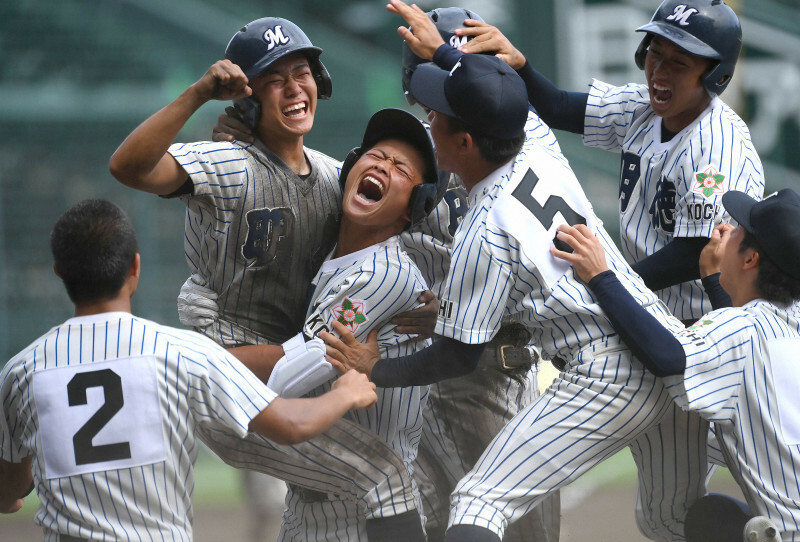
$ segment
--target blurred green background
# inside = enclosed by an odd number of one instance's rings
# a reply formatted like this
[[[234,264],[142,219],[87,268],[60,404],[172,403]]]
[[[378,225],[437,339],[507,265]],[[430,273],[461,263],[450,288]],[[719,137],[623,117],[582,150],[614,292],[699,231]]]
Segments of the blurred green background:
[[[340,158],[358,141],[368,116],[380,107],[409,107],[404,100],[400,84],[401,41],[395,32],[401,18],[387,12],[383,1],[329,1],[158,0],[18,0],[0,3],[0,180],[0,222],[0,365],[50,327],[70,316],[71,305],[52,271],[47,234],[60,212],[86,197],[106,197],[118,203],[131,215],[142,239],[143,279],[133,309],[142,316],[178,326],[174,300],[188,270],[183,257],[183,204],[124,188],[107,173],[108,158],[125,136],[142,120],[177,96],[221,56],[230,37],[246,22],[270,14],[294,20],[324,52],[322,59],[333,78],[333,98],[320,104],[314,130],[306,139],[307,145]],[[658,4],[656,0],[599,1],[585,0],[497,0],[461,3],[503,30],[536,67],[565,88],[584,90],[592,76],[614,83],[644,80],[632,61],[640,36],[631,30],[647,21]],[[800,33],[800,7],[797,0],[731,0],[743,21],[746,47],[733,84],[724,97],[751,126],[753,138],[765,164],[769,191],[800,184]],[[617,155],[584,148],[576,135],[559,134],[564,150],[609,230],[616,231]],[[180,134],[179,141],[210,139],[211,128],[226,104],[216,101],[203,107]],[[440,4],[424,1],[418,4],[428,10]]]

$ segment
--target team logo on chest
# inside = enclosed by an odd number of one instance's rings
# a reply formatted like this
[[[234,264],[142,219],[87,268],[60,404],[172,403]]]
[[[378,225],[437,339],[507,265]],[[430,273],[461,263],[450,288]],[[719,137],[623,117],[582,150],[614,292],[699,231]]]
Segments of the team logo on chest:
[[[652,223],[653,227],[668,233],[674,232],[675,220],[675,206],[676,188],[673,182],[664,176],[658,182],[656,186],[656,193],[649,209],[652,219]]]
[[[266,208],[262,209],[254,209],[246,213],[247,237],[241,248],[242,257],[247,261],[248,267],[255,268],[263,267],[276,260],[283,261],[286,257],[291,258],[291,246],[290,240],[294,230],[295,218],[290,208],[277,208],[273,209]]]
[[[360,300],[351,300],[346,297],[342,304],[333,308],[332,313],[338,322],[346,326],[354,333],[359,327],[359,326],[367,321],[367,317],[364,313],[366,309],[365,302]]]
[[[704,171],[696,173],[695,176],[696,182],[693,188],[693,192],[699,193],[707,197],[724,194],[724,184],[725,176],[718,172],[714,167],[709,165]]]
[[[283,32],[282,25],[276,25],[275,27],[269,28],[265,31],[262,37],[267,44],[267,52],[278,46],[287,44],[290,40]]]

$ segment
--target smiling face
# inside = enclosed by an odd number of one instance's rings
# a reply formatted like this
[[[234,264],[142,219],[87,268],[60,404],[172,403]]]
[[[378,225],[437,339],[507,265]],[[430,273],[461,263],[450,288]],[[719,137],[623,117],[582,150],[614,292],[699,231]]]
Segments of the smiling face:
[[[645,65],[645,74],[649,90],[650,102],[654,112],[662,118],[663,126],[670,132],[677,133],[694,121],[707,106],[711,100],[702,83],[702,77],[709,68],[709,60],[689,53],[673,43],[659,36],[654,36],[646,54]]]
[[[422,154],[410,144],[396,139],[387,139],[377,143],[363,154],[354,164],[347,177],[343,200],[344,220],[354,225],[365,227],[364,235],[379,242],[401,232],[409,220],[408,211],[410,197],[414,186],[422,183],[425,170]]]
[[[262,112],[258,127],[259,137],[267,144],[280,142],[301,137],[310,131],[313,125],[317,101],[317,86],[307,59],[302,53],[295,53],[279,59],[249,83],[253,91],[253,95],[261,104]]]

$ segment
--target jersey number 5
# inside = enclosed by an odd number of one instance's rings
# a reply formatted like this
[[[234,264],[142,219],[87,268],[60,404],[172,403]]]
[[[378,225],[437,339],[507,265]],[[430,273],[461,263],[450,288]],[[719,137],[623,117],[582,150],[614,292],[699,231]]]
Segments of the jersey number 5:
[[[552,194],[542,206],[531,194],[540,180],[534,171],[529,169],[520,183],[515,189],[512,194],[518,201],[528,209],[547,232],[552,228],[555,215],[560,212],[570,226],[587,223],[586,218],[571,208],[563,198]],[[572,247],[554,237],[553,243],[560,251],[572,252]]]
[[[120,376],[110,369],[77,373],[69,382],[67,387],[69,406],[87,405],[87,392],[89,388],[99,387],[103,388],[105,402],[95,413],[76,433],[73,438],[73,442],[76,464],[80,465],[131,458],[130,444],[126,442],[115,443],[95,446],[91,441],[124,405],[123,391]]]

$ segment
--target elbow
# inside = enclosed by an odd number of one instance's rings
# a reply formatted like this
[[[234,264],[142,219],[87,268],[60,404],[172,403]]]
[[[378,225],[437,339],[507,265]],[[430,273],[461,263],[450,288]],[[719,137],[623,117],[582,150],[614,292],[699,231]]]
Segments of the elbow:
[[[111,157],[109,161],[109,172],[114,178],[122,184],[134,188],[138,188],[140,184],[140,180],[139,177],[125,159],[121,156],[118,149]]]

